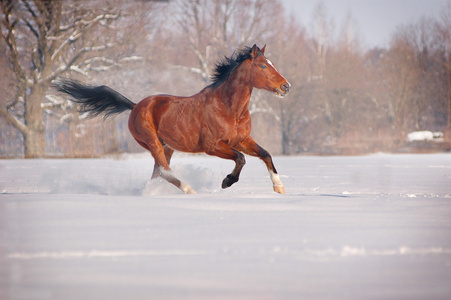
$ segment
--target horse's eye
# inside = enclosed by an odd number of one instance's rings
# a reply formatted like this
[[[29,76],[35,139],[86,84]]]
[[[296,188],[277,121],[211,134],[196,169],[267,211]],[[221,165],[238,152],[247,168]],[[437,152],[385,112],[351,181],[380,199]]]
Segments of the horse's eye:
[[[265,65],[261,65],[262,70],[263,69],[266,69],[268,67]]]

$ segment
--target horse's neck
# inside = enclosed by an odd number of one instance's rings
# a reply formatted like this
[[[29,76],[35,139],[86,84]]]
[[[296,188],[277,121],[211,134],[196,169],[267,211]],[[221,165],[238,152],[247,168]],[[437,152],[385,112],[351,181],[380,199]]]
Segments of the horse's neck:
[[[219,87],[223,102],[228,106],[230,111],[240,115],[244,112],[248,111],[248,107],[253,88],[248,81],[249,76],[245,76],[245,74],[231,74],[230,78]]]

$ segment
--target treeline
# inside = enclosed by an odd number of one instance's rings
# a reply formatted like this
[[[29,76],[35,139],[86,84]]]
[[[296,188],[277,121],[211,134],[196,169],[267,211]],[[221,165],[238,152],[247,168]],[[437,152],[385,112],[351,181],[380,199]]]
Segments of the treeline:
[[[365,49],[356,34],[351,16],[337,30],[327,12],[327,8],[319,3],[313,14],[313,20],[307,30],[293,14],[289,19],[280,2],[272,0],[237,0],[123,1],[51,1],[40,7],[39,2],[22,0],[10,7],[2,2],[2,37],[0,46],[0,156],[5,157],[37,157],[46,156],[85,157],[126,152],[143,151],[128,134],[127,115],[122,115],[113,120],[90,119],[78,114],[77,107],[52,91],[51,82],[61,76],[75,78],[91,84],[106,84],[136,102],[151,94],[162,93],[189,95],[197,92],[209,83],[209,75],[218,59],[245,45],[267,45],[267,55],[292,85],[291,93],[281,100],[266,92],[254,91],[250,106],[253,119],[253,137],[274,154],[318,153],[323,154],[356,154],[380,151],[399,151],[405,147],[408,132],[423,130],[445,132],[444,151],[451,135],[451,1],[436,19],[423,18],[411,24],[401,26],[393,33],[388,48]],[[26,141],[40,135],[41,146],[31,145]],[[31,104],[40,106],[29,112]]]

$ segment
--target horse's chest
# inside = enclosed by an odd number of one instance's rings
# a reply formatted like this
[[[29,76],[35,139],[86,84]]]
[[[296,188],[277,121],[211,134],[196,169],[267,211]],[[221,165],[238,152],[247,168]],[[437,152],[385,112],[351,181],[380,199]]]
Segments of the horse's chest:
[[[222,115],[215,114],[213,118],[206,118],[204,125],[202,128],[202,140],[206,145],[215,144],[221,141],[225,142],[232,146],[237,144],[243,141],[246,137],[250,135],[251,128],[250,117],[244,117],[231,116],[226,114]]]
[[[240,119],[236,121],[234,128],[237,135],[244,135],[246,136],[250,134],[251,129],[251,125],[250,118],[246,119]]]
[[[239,143],[243,140],[248,136],[250,135],[251,129],[251,125],[250,120],[241,120],[237,119],[230,128],[230,130],[227,135],[228,135],[227,139],[229,142],[229,144],[235,144]]]

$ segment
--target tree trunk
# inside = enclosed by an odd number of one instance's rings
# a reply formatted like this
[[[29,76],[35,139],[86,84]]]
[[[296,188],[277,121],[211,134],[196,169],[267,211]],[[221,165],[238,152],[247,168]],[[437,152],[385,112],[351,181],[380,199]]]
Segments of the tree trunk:
[[[42,126],[42,128],[35,130],[30,130],[28,134],[24,136],[25,154],[25,158],[42,158],[45,154],[45,140],[44,129]]]
[[[282,155],[289,155],[291,154],[290,147],[290,141],[288,133],[286,129],[282,128]]]
[[[25,158],[42,158],[45,154],[45,128],[43,122],[43,110],[41,106],[41,103],[44,96],[45,88],[41,85],[37,85],[30,89],[30,93],[25,97],[30,98],[24,103],[26,104],[25,111],[25,123],[27,130],[24,136],[25,154]]]
[[[281,109],[280,117],[280,121],[282,140],[282,153],[283,155],[287,155],[291,154],[290,147],[290,134],[291,130],[290,121],[288,118],[284,109]]]

